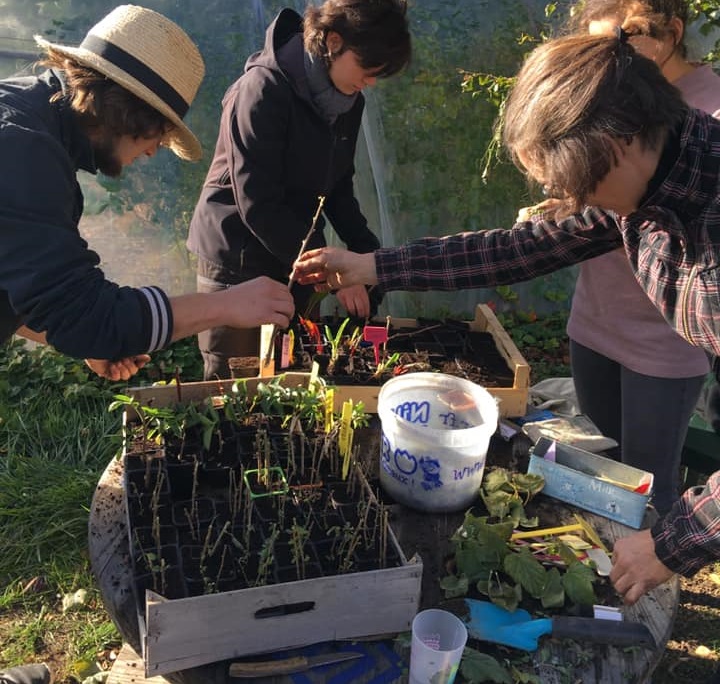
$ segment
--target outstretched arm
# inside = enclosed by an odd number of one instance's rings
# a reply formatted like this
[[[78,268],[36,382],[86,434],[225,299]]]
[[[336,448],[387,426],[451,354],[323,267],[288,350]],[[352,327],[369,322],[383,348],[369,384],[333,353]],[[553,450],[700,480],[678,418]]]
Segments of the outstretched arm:
[[[226,326],[241,328],[254,328],[266,323],[286,328],[294,312],[294,302],[286,284],[281,283],[265,276],[262,276],[216,292],[188,294],[170,299],[174,321],[172,337],[174,341],[213,327]]]
[[[667,580],[675,573],[690,577],[703,567],[720,559],[720,470],[710,476],[704,486],[688,488],[672,509],[655,524],[652,529],[635,533],[616,542],[613,554],[613,568],[610,578],[618,592],[622,594],[626,603],[631,604],[638,600],[643,594]]]
[[[375,270],[375,261],[373,252],[358,254],[342,248],[332,247],[328,247],[306,251],[296,263],[297,280],[303,284],[313,284],[318,289],[335,289],[363,285],[373,285],[377,283],[377,276]]]
[[[339,287],[361,284],[378,285],[382,291],[405,290],[417,291],[438,290],[448,291],[475,288],[493,287],[521,282],[606,253],[622,246],[616,215],[596,208],[587,208],[582,212],[557,221],[545,216],[517,223],[511,229],[491,229],[439,237],[421,238],[400,246],[381,248],[367,254],[356,254],[335,248],[312,250],[296,263],[300,282],[332,289]]]

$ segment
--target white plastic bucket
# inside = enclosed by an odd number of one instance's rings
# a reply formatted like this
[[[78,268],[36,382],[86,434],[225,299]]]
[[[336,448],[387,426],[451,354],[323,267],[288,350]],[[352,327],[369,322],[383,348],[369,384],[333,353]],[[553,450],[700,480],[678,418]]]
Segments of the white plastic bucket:
[[[479,493],[490,438],[497,428],[498,410],[495,398],[485,389],[467,380],[441,373],[411,373],[388,380],[381,388],[378,400],[378,411],[382,426],[380,481],[384,490],[399,502],[416,509],[433,512],[450,512],[469,507]]]

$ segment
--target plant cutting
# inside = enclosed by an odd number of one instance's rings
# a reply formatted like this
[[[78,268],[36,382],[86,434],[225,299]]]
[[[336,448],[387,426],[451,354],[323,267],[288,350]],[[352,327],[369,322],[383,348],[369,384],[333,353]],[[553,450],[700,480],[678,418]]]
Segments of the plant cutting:
[[[296,258],[294,262],[298,260],[306,250],[310,240],[316,231],[318,221],[322,211],[326,198],[323,194],[318,197],[318,204],[312,219],[311,225],[307,233],[302,241]],[[265,365],[269,364],[274,347],[274,341],[279,331],[279,326],[274,326],[266,357],[264,361]],[[293,267],[288,280],[288,289],[291,289],[296,279],[296,269]]]

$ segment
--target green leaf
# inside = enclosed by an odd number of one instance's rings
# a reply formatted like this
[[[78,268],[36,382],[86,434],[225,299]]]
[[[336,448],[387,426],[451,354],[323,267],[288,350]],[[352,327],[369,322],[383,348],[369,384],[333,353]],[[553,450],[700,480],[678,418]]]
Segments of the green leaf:
[[[481,495],[482,499],[489,513],[493,516],[502,520],[508,516],[511,503],[516,496],[502,490],[497,490],[486,494],[482,491]]]
[[[480,652],[467,646],[464,650],[461,662],[460,669],[462,676],[468,683],[481,682],[494,682],[497,684],[513,684],[513,679],[507,670],[501,663],[491,656]]]
[[[522,598],[522,588],[520,584],[512,585],[497,579],[492,579],[488,585],[488,596],[493,603],[512,612],[516,610]]]
[[[543,489],[544,483],[544,478],[540,475],[524,473],[514,473],[512,480],[513,484],[519,489],[531,495],[537,494]]]
[[[536,675],[531,673],[518,670],[515,666],[511,666],[511,674],[515,683],[520,684],[541,684],[540,678]]]
[[[580,605],[592,605],[597,601],[593,589],[593,582],[596,576],[592,569],[577,561],[568,567],[566,572],[562,577],[562,583],[569,599],[573,602]]]
[[[493,545],[484,545],[475,540],[469,540],[457,548],[455,556],[456,563],[459,573],[466,576],[470,582],[487,577],[490,573],[501,569],[504,556],[510,552],[505,543],[500,541],[500,548]]]
[[[514,494],[509,503],[509,508],[507,516],[512,522],[513,526],[516,527],[520,526],[521,521],[526,519],[526,513],[522,501]]]
[[[460,542],[469,539],[475,539],[487,544],[491,538],[495,538],[507,543],[514,529],[512,522],[494,523],[488,523],[485,516],[481,517],[475,516],[468,512],[465,516],[464,522],[458,530],[453,536],[453,541]]]
[[[539,518],[536,516],[532,516],[534,517],[521,519],[519,522],[519,526],[523,528],[531,529],[539,527]]]
[[[557,568],[553,567],[546,572],[546,582],[541,597],[541,603],[544,608],[558,608],[564,606],[565,600],[565,592],[563,587],[561,574]]]
[[[570,547],[562,542],[558,542],[555,546],[554,551],[559,555],[566,566],[570,566],[578,562],[577,557]]]
[[[463,574],[461,575],[450,575],[445,577],[440,580],[440,587],[444,590],[446,599],[455,598],[460,596],[464,596],[468,593],[469,585],[468,577]]]
[[[547,573],[544,567],[533,556],[527,548],[523,548],[520,552],[508,554],[504,559],[503,565],[506,572],[528,592],[532,597],[539,598],[542,596],[547,581],[546,578]]]
[[[508,471],[503,468],[496,468],[485,475],[482,481],[482,487],[485,492],[490,493],[499,490],[510,482],[510,477]]]

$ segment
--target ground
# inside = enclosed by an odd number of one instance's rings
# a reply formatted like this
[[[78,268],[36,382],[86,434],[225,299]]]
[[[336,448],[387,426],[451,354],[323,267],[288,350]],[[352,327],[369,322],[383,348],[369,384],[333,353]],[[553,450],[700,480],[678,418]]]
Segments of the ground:
[[[708,568],[698,573],[694,578],[681,580],[680,603],[672,638],[667,645],[666,652],[653,678],[653,684],[674,684],[688,682],[702,683],[709,678],[720,663],[720,576],[715,573],[715,568]]]

